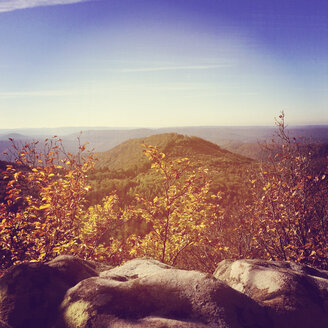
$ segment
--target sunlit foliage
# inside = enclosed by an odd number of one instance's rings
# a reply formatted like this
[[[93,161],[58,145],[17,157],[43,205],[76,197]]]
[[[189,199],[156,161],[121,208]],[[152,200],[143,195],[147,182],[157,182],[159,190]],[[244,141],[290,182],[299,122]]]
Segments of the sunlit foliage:
[[[247,222],[252,228],[253,256],[259,256],[274,260],[289,260],[327,268],[328,262],[328,205],[327,201],[328,189],[327,178],[324,166],[319,168],[316,164],[316,147],[308,142],[289,137],[286,129],[284,112],[277,119],[278,137],[270,146],[270,157],[268,163],[263,163],[257,175],[252,177],[250,189],[253,200],[246,207],[246,214]]]
[[[94,162],[91,154],[85,155],[85,145],[80,145],[78,154],[74,155],[65,151],[61,139],[46,139],[41,147],[38,141],[18,147],[12,140],[12,151],[16,158],[16,165],[8,165],[3,178],[7,180],[7,195],[4,202],[0,204],[0,244],[1,264],[3,268],[23,261],[31,260],[44,261],[62,253],[74,253],[79,236],[79,219],[85,209],[85,196],[89,189],[86,172],[93,166]]]
[[[200,143],[198,139],[172,136],[179,140],[178,154],[183,153],[183,145],[192,145],[196,149],[198,145],[204,145],[205,149],[202,154],[199,149],[195,158],[173,155],[167,156],[155,146],[144,145],[144,153],[149,162],[138,167],[132,167],[127,171],[92,171],[95,165],[94,155],[86,150],[86,145],[79,145],[76,155],[66,152],[61,139],[55,138],[19,146],[13,141],[9,153],[16,161],[8,163],[2,174],[2,184],[6,185],[5,198],[0,204],[0,270],[25,261],[48,261],[60,254],[73,254],[85,259],[100,261],[116,265],[134,257],[149,256],[166,263],[184,268],[213,272],[218,262],[226,258],[261,258],[275,260],[286,260],[313,265],[322,268],[328,269],[328,183],[327,160],[317,156],[318,147],[310,142],[290,137],[286,129],[284,112],[277,121],[277,137],[267,146],[268,160],[260,163],[227,154],[218,147],[211,146],[208,142]],[[110,186],[105,183],[102,202],[89,206],[86,199],[90,192],[88,177],[89,172],[103,179],[106,175],[111,182]],[[239,178],[233,183],[241,188],[235,193],[223,188],[212,169],[219,164],[217,170],[224,170],[227,181],[231,172]],[[206,157],[210,170],[201,166],[200,156]],[[211,151],[227,157],[211,157]]]
[[[126,216],[118,205],[118,199],[117,195],[113,194],[104,198],[102,204],[95,205],[88,208],[88,209],[81,218],[79,223],[80,227],[80,231],[78,249],[77,255],[82,258],[92,260],[109,263],[113,265],[117,265],[130,258],[130,245],[127,241],[128,233],[126,228],[128,223]]]
[[[157,172],[160,176],[160,182],[161,190],[160,194],[151,200],[146,199],[140,195],[137,196],[138,204],[133,210],[136,216],[147,222],[151,225],[151,229],[149,233],[142,237],[135,236],[135,244],[131,252],[137,256],[146,255],[157,259],[163,262],[174,265],[179,263],[179,260],[186,250],[191,247],[197,247],[203,243],[205,239],[205,231],[214,221],[215,212],[214,207],[209,201],[208,197],[209,183],[206,170],[202,169],[195,169],[189,159],[185,158],[170,160],[166,159],[165,154],[159,151],[156,147],[150,146],[145,146],[144,154],[148,157],[152,164],[151,168]]]

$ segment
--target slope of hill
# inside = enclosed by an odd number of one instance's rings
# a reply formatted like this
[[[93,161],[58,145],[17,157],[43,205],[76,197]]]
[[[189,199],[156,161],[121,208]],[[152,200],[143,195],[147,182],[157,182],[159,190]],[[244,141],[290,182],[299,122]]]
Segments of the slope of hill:
[[[162,134],[153,135],[149,137],[133,139],[127,141],[119,145],[108,151],[99,154],[97,166],[99,168],[107,168],[111,170],[128,170],[135,167],[142,167],[144,163],[147,163],[147,159],[142,153],[143,148],[142,144],[157,146],[159,149],[171,158],[182,157],[188,157],[194,160],[200,160],[204,163],[204,155],[207,162],[209,159],[218,158],[222,161],[229,161],[234,164],[236,161],[249,162],[249,160],[239,155],[230,152],[213,143],[197,137],[190,137],[175,133],[166,133]]]
[[[114,148],[106,152],[98,154],[98,162],[94,173],[90,175],[91,183],[93,190],[89,196],[90,203],[97,203],[106,195],[116,190],[121,198],[128,203],[134,197],[135,193],[142,193],[147,196],[152,197],[157,191],[156,178],[150,168],[150,163],[143,153],[143,144],[156,146],[171,159],[182,157],[187,157],[198,167],[202,167],[208,169],[209,173],[209,177],[212,181],[212,191],[215,192],[220,190],[228,193],[230,197],[234,197],[242,191],[242,177],[250,166],[254,165],[254,161],[248,158],[229,152],[210,142],[197,137],[190,137],[172,133],[149,136],[148,137],[129,140]]]

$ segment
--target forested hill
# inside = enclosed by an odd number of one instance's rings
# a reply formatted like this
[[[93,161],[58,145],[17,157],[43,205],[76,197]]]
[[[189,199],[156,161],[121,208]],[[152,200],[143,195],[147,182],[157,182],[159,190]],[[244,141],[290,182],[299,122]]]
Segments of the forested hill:
[[[254,164],[254,161],[243,156],[235,154],[221,148],[217,145],[197,137],[191,137],[173,133],[166,133],[143,138],[131,139],[121,144],[106,152],[98,154],[98,160],[95,171],[90,177],[92,189],[89,195],[89,199],[91,203],[99,203],[103,197],[116,190],[120,197],[128,202],[134,197],[135,193],[141,193],[150,197],[156,192],[156,178],[150,170],[150,163],[143,153],[144,148],[141,144],[156,146],[171,159],[188,157],[197,167],[202,167],[208,169],[209,177],[212,181],[212,191],[216,191],[221,190],[227,192],[233,197],[242,190],[242,177],[250,166]]]

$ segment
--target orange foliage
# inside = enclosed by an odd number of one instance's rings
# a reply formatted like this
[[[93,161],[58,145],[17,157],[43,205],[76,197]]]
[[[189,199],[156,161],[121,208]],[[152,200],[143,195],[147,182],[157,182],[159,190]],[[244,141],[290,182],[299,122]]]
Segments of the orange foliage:
[[[328,174],[323,170],[319,170],[315,163],[315,147],[287,135],[283,112],[278,121],[278,141],[270,146],[270,161],[258,166],[249,179],[249,192],[240,203],[234,203],[223,210],[219,205],[220,197],[209,193],[209,182],[206,169],[197,168],[186,158],[170,160],[154,146],[145,146],[145,154],[152,163],[154,181],[160,181],[160,193],[153,198],[137,195],[135,204],[123,209],[119,207],[118,198],[113,194],[105,197],[102,204],[87,208],[85,198],[88,191],[87,172],[94,166],[95,160],[83,144],[76,155],[66,152],[60,139],[46,139],[42,147],[37,141],[19,148],[12,140],[12,153],[16,159],[16,164],[8,165],[2,177],[7,181],[6,198],[0,205],[0,247],[1,269],[25,261],[47,261],[60,254],[78,255],[83,258],[117,264],[136,256],[151,256],[163,262],[182,267],[212,271],[220,260],[226,258],[257,257],[275,260],[287,260],[314,265],[323,268],[328,268]]]
[[[79,146],[79,151],[77,155],[66,152],[60,139],[46,139],[44,144],[43,151],[39,149],[39,142],[23,145],[20,149],[12,140],[12,148],[15,153],[17,166],[8,164],[4,178],[8,180],[6,201],[0,205],[0,253],[2,257],[1,266],[6,267],[12,264],[30,260],[45,261],[51,259],[60,253],[74,253],[79,235],[79,218],[84,210],[85,196],[89,188],[86,174],[89,169],[93,167],[94,161],[91,154],[85,155],[85,145]]]
[[[326,172],[316,169],[314,160],[315,150],[311,145],[289,137],[287,133],[284,118],[283,112],[277,121],[279,142],[274,148],[275,154],[269,163],[263,164],[259,173],[251,181],[252,201],[247,206],[246,216],[248,225],[252,227],[253,241],[253,256],[260,256],[274,260],[289,260],[327,268],[328,264],[328,206],[327,202],[328,188]]]
[[[134,242],[131,253],[136,256],[142,256],[147,255],[169,264],[174,265],[184,262],[189,262],[186,258],[187,250],[198,247],[205,241],[207,229],[215,222],[214,218],[216,214],[215,207],[209,200],[209,183],[206,170],[194,168],[189,159],[185,158],[170,160],[154,146],[145,146],[144,154],[148,157],[152,164],[151,168],[161,176],[161,193],[151,200],[148,200],[140,195],[136,197],[138,201],[136,208],[130,208],[129,211],[142,220],[148,222],[151,226],[149,233],[142,237],[133,236]]]

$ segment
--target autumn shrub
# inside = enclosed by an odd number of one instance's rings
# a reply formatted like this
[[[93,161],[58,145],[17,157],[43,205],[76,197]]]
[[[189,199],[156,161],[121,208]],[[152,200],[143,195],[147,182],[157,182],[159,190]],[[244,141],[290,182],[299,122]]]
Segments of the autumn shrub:
[[[185,256],[189,251],[198,247],[205,242],[206,235],[206,231],[210,225],[214,222],[213,218],[216,212],[212,209],[214,205],[209,201],[209,183],[206,170],[194,167],[188,158],[169,159],[155,147],[151,146],[145,146],[144,152],[151,162],[151,168],[159,174],[160,180],[161,193],[150,200],[137,194],[137,203],[135,207],[129,209],[130,213],[136,217],[150,224],[150,231],[143,236],[134,235],[129,238],[132,244],[131,253],[135,256],[150,256],[165,263],[187,267],[192,259]]]
[[[134,256],[130,256],[131,245],[128,239],[130,234],[129,229],[129,225],[131,222],[131,218],[127,212],[122,210],[119,205],[119,200],[117,194],[112,194],[105,197],[101,204],[90,206],[83,216],[81,216],[79,223],[80,229],[79,238],[80,242],[76,255],[85,259],[91,259],[97,261],[109,263],[112,265],[118,265]]]
[[[87,172],[93,167],[94,161],[93,156],[86,152],[86,145],[79,145],[78,153],[74,155],[65,151],[61,139],[55,138],[46,140],[41,146],[39,142],[34,142],[19,146],[12,140],[11,155],[15,156],[15,164],[7,166],[6,171],[2,173],[4,178],[7,182],[5,201],[0,204],[0,252],[2,268],[25,261],[44,261],[49,260],[59,254],[74,254],[79,244],[79,221],[85,209],[85,196],[89,189],[87,181]]]
[[[11,153],[16,159],[14,164],[8,165],[3,175],[7,184],[5,201],[0,204],[0,252],[2,269],[24,261],[48,261],[60,254],[72,254],[84,258],[116,264],[133,257],[147,255],[173,265],[198,267],[196,261],[190,254],[206,242],[208,228],[214,224],[215,211],[213,202],[209,201],[209,183],[206,170],[194,167],[189,159],[185,158],[170,160],[155,147],[145,146],[145,154],[152,163],[152,169],[160,182],[158,196],[151,198],[136,194],[136,203],[123,209],[119,206],[118,197],[114,194],[107,195],[101,204],[87,207],[85,199],[90,188],[87,179],[87,173],[94,165],[94,158],[90,153],[86,153],[85,145],[79,147],[78,153],[74,155],[66,151],[60,139],[46,139],[41,146],[37,141],[20,147],[13,141]]]
[[[274,260],[286,260],[313,265],[323,268],[328,268],[328,181],[324,166],[318,167],[316,163],[316,145],[308,141],[290,137],[286,128],[284,112],[276,122],[278,130],[277,137],[268,148],[269,152],[269,161],[263,164],[250,180],[251,201],[244,208],[243,216],[247,218],[246,222],[251,230],[252,238],[251,249],[247,256],[268,258]],[[246,233],[247,229],[243,226],[240,231]]]
[[[188,158],[169,158],[155,147],[144,145],[144,152],[151,164],[151,182],[157,185],[148,193],[133,195],[134,201],[123,207],[117,195],[109,191],[100,204],[88,207],[86,199],[90,189],[87,175],[95,164],[94,156],[86,150],[86,145],[79,145],[76,154],[66,152],[61,139],[46,139],[44,143],[34,142],[19,146],[12,140],[11,154],[16,163],[8,164],[2,176],[6,184],[6,199],[0,203],[0,270],[24,261],[48,261],[60,254],[72,254],[82,258],[105,262],[116,265],[134,257],[149,256],[168,264],[184,268],[213,272],[218,262],[226,258],[261,258],[275,260],[286,260],[313,265],[322,268],[328,268],[328,181],[326,167],[327,159],[317,161],[318,146],[308,141],[290,137],[286,128],[284,112],[277,121],[277,138],[265,146],[269,155],[267,161],[255,164],[246,181],[248,189],[237,201],[220,194],[212,194],[207,170],[199,167]]]

